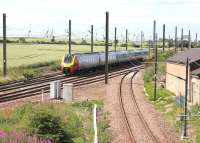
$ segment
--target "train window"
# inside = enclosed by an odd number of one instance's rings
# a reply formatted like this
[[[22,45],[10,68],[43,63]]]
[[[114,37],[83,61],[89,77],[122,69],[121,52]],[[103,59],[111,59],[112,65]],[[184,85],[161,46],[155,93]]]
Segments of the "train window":
[[[64,63],[71,63],[72,59],[72,56],[68,55],[66,55],[64,59]]]

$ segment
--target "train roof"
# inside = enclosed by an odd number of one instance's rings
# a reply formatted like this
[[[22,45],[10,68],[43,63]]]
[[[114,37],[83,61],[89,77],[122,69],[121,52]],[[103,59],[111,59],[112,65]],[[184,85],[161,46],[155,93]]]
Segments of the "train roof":
[[[115,51],[117,52],[113,51],[109,51],[109,53],[117,53],[131,51],[139,52],[142,51],[148,51],[148,49],[135,49],[133,50],[125,50]],[[95,52],[91,53],[76,53],[72,55],[78,55],[76,56],[81,55],[88,55],[93,54],[106,53],[104,52]]]

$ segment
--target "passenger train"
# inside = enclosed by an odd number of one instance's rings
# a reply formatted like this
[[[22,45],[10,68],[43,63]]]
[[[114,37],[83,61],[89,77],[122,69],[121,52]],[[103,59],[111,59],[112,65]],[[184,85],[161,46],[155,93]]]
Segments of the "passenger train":
[[[105,52],[95,52],[93,53],[80,53],[71,55],[67,54],[64,56],[63,57],[61,63],[61,69],[64,74],[73,74],[77,71],[79,71],[83,69],[87,69],[91,68],[105,65]],[[118,51],[110,51],[108,54],[108,64],[119,64],[119,63],[131,61],[139,59],[145,60],[148,54],[148,50],[146,49],[141,49],[139,50]]]

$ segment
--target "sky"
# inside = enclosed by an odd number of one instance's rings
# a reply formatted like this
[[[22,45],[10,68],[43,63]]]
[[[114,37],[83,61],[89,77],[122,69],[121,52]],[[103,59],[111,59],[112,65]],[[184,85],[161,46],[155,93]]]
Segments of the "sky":
[[[187,34],[189,29],[191,30],[192,38],[194,40],[196,31],[200,35],[200,0],[0,0],[0,9],[1,13],[0,17],[2,18],[2,13],[6,13],[7,17],[7,31],[8,35],[26,35],[31,28],[30,36],[44,36],[48,29],[50,34],[53,28],[53,34],[57,36],[61,36],[65,35],[68,27],[68,20],[72,19],[72,36],[77,37],[81,37],[88,36],[89,34],[90,25],[93,24],[95,36],[99,37],[103,37],[105,24],[105,12],[109,10],[110,24],[109,28],[110,30],[110,39],[112,39],[114,35],[114,27],[117,27],[118,35],[118,39],[125,38],[125,29],[128,29],[129,33],[129,39],[138,38],[141,31],[143,31],[146,39],[152,38],[153,28],[153,20],[156,20],[156,29],[159,37],[162,37],[162,25],[166,24],[166,35],[169,36],[174,37],[174,30],[176,25],[178,28],[178,34],[180,38],[181,28],[185,29],[183,34]],[[2,20],[0,20],[0,33],[2,36]]]

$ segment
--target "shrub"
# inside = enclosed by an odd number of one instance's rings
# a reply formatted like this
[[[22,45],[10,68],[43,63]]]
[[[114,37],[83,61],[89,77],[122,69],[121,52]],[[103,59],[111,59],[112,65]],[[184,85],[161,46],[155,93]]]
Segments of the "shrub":
[[[45,139],[39,138],[38,137],[34,135],[30,135],[26,133],[22,132],[18,132],[15,130],[13,130],[9,132],[7,132],[0,130],[0,142],[3,143],[53,143],[53,141],[49,139]]]
[[[54,36],[51,38],[51,42],[54,43],[55,41],[55,36]]]
[[[119,46],[122,47],[126,47],[126,43],[123,43]]]
[[[41,111],[35,113],[31,116],[29,126],[32,133],[36,134],[41,137],[48,138],[55,140],[56,142],[63,143],[72,142],[71,138],[66,132],[63,128],[63,124],[61,118],[57,116],[51,114],[47,112]]]
[[[19,39],[19,43],[26,43],[26,39],[24,37],[20,37]]]
[[[87,41],[83,39],[82,40],[80,44],[83,45],[88,45]]]
[[[134,47],[139,48],[140,46],[140,45],[135,43],[134,41],[131,46]]]

